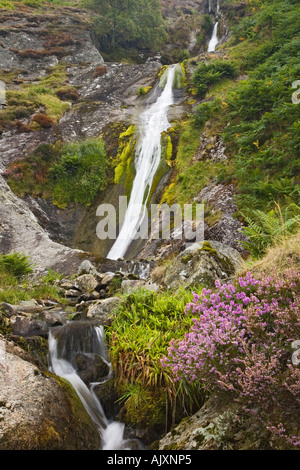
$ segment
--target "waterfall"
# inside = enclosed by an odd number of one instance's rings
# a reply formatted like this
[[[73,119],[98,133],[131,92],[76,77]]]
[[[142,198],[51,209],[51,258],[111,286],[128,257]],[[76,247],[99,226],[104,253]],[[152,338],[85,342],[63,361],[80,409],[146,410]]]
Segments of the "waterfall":
[[[134,439],[124,439],[124,432],[125,428],[124,424],[114,421],[108,420],[101,404],[93,390],[94,386],[100,383],[104,383],[111,376],[111,365],[107,353],[104,337],[104,331],[103,327],[87,326],[83,325],[81,329],[82,334],[74,334],[80,331],[80,322],[74,322],[66,325],[59,330],[63,333],[58,338],[50,330],[49,335],[49,370],[56,375],[65,379],[71,384],[81,401],[85,409],[94,423],[99,433],[101,440],[101,450],[126,450],[142,448],[141,443]],[[71,361],[72,356],[76,355],[76,353],[90,354],[93,352],[100,355],[102,359],[109,367],[109,373],[107,378],[101,382],[91,383],[89,388],[80,377]]]
[[[208,52],[214,52],[219,41],[218,40],[218,22],[216,22],[214,26],[214,27],[211,40],[210,40],[208,48]]]
[[[167,72],[166,84],[162,92],[156,101],[151,105],[140,115],[138,128],[140,135],[137,145],[135,157],[135,164],[136,174],[134,179],[129,202],[124,221],[117,239],[106,257],[109,259],[115,260],[124,256],[131,243],[141,226],[146,214],[146,207],[154,177],[159,165],[161,158],[161,136],[162,132],[167,130],[170,126],[168,119],[168,109],[173,103],[173,87],[176,65],[168,66]]]

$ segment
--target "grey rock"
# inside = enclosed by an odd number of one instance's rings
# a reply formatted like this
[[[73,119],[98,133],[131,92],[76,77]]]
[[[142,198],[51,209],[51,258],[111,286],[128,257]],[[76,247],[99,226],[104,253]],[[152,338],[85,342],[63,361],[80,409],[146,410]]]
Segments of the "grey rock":
[[[110,297],[110,298],[99,300],[91,304],[88,309],[87,314],[87,319],[94,319],[98,321],[103,325],[108,325],[111,323],[113,310],[121,303],[121,299],[117,297]]]
[[[88,274],[95,275],[97,274],[97,270],[89,260],[84,260],[80,265],[78,269],[78,275]]]
[[[94,450],[99,449],[99,433],[84,409],[80,401],[67,383],[62,386],[56,378],[42,374],[36,366],[28,361],[28,354],[18,347],[7,341],[0,335],[1,356],[0,375],[0,450],[83,450],[87,449]]]
[[[201,285],[205,287],[214,287],[215,280],[225,281],[229,278],[234,275],[236,269],[242,261],[240,254],[234,249],[230,247],[214,241],[206,241],[203,243],[195,243],[186,249],[166,267],[164,274],[164,283],[168,288],[175,289],[182,285],[187,288],[196,285]]]
[[[107,286],[108,286],[115,277],[115,273],[105,273],[101,281],[101,285],[106,287]]]
[[[93,291],[94,291],[98,284],[98,283],[94,276],[90,274],[84,274],[76,278],[74,285],[76,289],[83,293],[89,293]]]
[[[41,336],[46,337],[48,334],[48,327],[45,321],[30,318],[22,316],[11,317],[11,322],[13,333],[14,335],[22,337]]]
[[[233,401],[226,403],[222,403],[211,397],[197,413],[181,422],[178,426],[174,427],[164,438],[159,441],[159,450],[175,449],[182,450],[262,450],[271,448],[268,432],[264,429],[257,418],[250,414],[243,413],[241,407]]]

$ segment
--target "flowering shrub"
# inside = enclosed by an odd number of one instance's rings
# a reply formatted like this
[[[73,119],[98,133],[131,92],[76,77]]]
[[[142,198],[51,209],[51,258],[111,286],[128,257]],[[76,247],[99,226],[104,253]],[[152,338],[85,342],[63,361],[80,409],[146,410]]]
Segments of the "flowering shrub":
[[[206,389],[220,397],[231,397],[242,404],[245,410],[254,411],[276,438],[284,439],[291,445],[300,445],[300,439],[293,435],[292,427],[295,422],[295,416],[299,415],[300,393],[299,383],[300,371],[292,362],[292,350],[291,343],[299,337],[300,309],[299,293],[300,289],[300,275],[295,269],[288,269],[283,276],[265,277],[258,281],[253,278],[250,273],[238,279],[237,285],[216,283],[216,292],[204,289],[199,297],[196,293],[191,303],[187,304],[185,314],[195,316],[192,328],[181,341],[172,341],[168,351],[168,356],[163,361],[164,365],[172,368],[176,380],[200,381]]]

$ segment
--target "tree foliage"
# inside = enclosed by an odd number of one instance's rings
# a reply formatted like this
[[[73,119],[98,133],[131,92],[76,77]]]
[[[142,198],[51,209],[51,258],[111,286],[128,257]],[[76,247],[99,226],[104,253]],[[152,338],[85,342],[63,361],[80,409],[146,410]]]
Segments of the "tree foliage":
[[[120,47],[129,47],[133,46],[139,49],[147,48],[153,50],[159,46],[166,36],[164,24],[161,12],[161,6],[159,0],[83,0],[83,5],[97,13],[94,20],[95,30],[99,37],[101,45],[107,50],[114,50]]]

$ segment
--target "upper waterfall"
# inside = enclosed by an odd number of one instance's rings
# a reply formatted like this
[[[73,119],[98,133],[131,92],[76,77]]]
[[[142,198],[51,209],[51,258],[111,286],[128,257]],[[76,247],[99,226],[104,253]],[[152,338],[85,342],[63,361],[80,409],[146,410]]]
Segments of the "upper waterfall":
[[[208,52],[214,52],[219,41],[218,40],[218,22],[216,22],[214,26],[214,27],[211,40],[210,40],[208,48]]]
[[[153,180],[161,159],[161,136],[162,132],[167,130],[170,126],[168,119],[168,109],[174,103],[173,92],[173,87],[176,65],[172,65],[167,68],[166,72],[166,83],[163,91],[155,102],[151,105],[140,115],[138,127],[140,135],[137,144],[135,159],[135,164],[136,174],[134,179],[128,206],[120,232],[114,244],[106,257],[113,260],[121,258],[125,255],[131,243],[139,229],[145,217],[146,207],[149,197]]]

